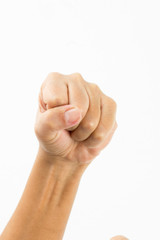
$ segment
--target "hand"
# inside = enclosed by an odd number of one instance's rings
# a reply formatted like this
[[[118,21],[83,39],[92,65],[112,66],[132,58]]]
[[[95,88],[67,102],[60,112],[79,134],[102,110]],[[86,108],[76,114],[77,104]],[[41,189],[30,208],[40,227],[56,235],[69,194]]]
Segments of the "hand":
[[[110,239],[111,240],[129,240],[129,239],[123,236],[116,236]]]
[[[117,126],[116,119],[116,109],[117,107],[115,101],[111,98],[105,95],[96,84],[85,81],[79,73],[75,73],[68,75],[64,75],[56,72],[54,73],[50,73],[42,84],[39,95],[39,108],[37,112],[34,130],[35,128],[35,133],[39,141],[40,147],[46,153],[54,157],[59,157],[66,160],[79,163],[90,163],[110,141]]]

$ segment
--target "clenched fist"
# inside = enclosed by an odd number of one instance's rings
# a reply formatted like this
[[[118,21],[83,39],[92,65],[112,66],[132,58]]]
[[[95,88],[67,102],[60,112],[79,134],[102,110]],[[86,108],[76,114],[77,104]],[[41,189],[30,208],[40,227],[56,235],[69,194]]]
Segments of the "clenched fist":
[[[48,74],[48,75],[42,84],[39,95],[39,106],[36,117],[35,125],[34,127],[36,135],[39,141],[39,145],[41,149],[51,156],[66,160],[67,161],[75,161],[80,164],[85,163],[90,163],[110,141],[117,127],[116,118],[116,104],[114,100],[104,94],[96,84],[85,81],[79,73],[74,73],[69,75],[65,75],[55,72]]]

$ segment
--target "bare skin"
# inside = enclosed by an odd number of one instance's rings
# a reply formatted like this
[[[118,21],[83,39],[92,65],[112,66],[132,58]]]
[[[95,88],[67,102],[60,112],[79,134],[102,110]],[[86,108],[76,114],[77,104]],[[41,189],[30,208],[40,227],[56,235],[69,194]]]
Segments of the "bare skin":
[[[64,75],[59,73],[50,73],[43,82],[39,94],[39,106],[34,127],[37,138],[39,142],[39,149],[30,175],[20,200],[10,220],[1,235],[0,240],[62,240],[67,223],[78,188],[83,173],[96,156],[108,145],[117,127],[116,118],[116,104],[114,100],[104,94],[96,84],[90,83],[84,80],[82,76],[78,73],[68,75]],[[126,237],[118,236],[111,240],[126,240]],[[69,113],[71,109],[73,110],[66,116],[65,112]]]
[[[110,239],[113,240],[127,240],[129,239],[123,236],[116,236]]]

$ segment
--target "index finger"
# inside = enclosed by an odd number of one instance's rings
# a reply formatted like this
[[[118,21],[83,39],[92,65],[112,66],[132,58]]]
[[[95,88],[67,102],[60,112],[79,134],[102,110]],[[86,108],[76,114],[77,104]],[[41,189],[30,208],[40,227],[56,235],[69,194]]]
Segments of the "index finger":
[[[40,99],[41,99],[43,103],[42,104],[46,106],[46,109],[48,109],[68,104],[68,94],[67,85],[65,81],[65,75],[58,73],[53,72],[53,73],[48,74],[48,75],[43,83],[41,87],[40,95]]]

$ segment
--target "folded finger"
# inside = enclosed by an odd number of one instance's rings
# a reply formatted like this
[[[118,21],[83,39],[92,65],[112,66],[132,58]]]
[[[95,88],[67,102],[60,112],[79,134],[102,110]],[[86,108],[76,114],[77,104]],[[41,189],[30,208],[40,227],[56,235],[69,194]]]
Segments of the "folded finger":
[[[50,73],[45,80],[42,85],[41,90],[39,96],[40,100],[42,103],[43,108],[49,109],[60,106],[68,104],[68,94],[67,85],[65,81],[65,75],[58,73]]]
[[[107,136],[113,128],[116,121],[116,104],[113,99],[110,98],[102,94],[101,97],[101,115],[99,123],[97,127],[93,133],[84,141],[84,144],[88,147],[96,147],[103,143]]]
[[[82,118],[83,119],[86,114],[87,111],[89,106],[89,100],[88,95],[86,91],[84,86],[85,82],[81,76],[80,74],[75,73],[68,76],[68,83],[67,81],[68,90],[69,104],[71,104],[73,106],[77,107],[81,110]],[[68,130],[72,130],[72,131],[78,127],[78,125],[77,125]]]
[[[89,107],[87,112],[85,116],[78,126],[71,134],[71,136],[74,140],[79,141],[83,141],[88,138],[91,134],[96,128],[99,122],[100,116],[100,95],[96,85],[91,83],[92,84],[86,84],[86,86],[85,87],[88,95],[89,101]]]

